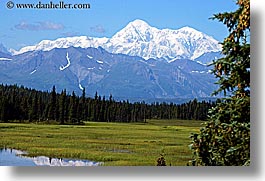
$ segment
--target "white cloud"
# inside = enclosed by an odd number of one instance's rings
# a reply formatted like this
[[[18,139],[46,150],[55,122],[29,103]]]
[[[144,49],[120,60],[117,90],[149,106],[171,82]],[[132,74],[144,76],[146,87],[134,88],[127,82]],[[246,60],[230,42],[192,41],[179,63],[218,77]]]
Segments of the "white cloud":
[[[20,22],[19,24],[15,25],[15,28],[19,30],[37,31],[54,30],[62,30],[64,29],[64,25],[57,23],[55,23],[47,21],[33,23],[29,23],[24,21]]]
[[[93,27],[90,27],[90,29],[92,32],[101,33],[102,33],[102,34],[106,32],[105,28],[101,25],[97,25]]]

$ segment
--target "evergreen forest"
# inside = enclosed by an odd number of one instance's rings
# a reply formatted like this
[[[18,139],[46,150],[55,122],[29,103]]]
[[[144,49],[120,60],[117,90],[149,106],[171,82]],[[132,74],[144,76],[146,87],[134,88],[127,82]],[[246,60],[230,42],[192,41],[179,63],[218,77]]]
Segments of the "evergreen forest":
[[[163,102],[163,103],[156,102],[149,104],[142,102],[137,102],[131,103],[128,101],[115,101],[111,94],[108,98],[100,96],[96,91],[94,98],[86,97],[86,93],[84,88],[82,95],[78,97],[73,91],[71,95],[67,93],[66,89],[61,91],[61,93],[57,93],[54,85],[50,92],[45,92],[16,85],[1,85],[0,87],[0,122],[36,122],[50,124],[82,124],[86,121],[103,122],[146,122],[147,119],[172,119],[195,120],[206,120],[209,109],[215,106],[216,102],[208,102],[204,101],[200,102],[196,99],[183,104],[167,103]]]

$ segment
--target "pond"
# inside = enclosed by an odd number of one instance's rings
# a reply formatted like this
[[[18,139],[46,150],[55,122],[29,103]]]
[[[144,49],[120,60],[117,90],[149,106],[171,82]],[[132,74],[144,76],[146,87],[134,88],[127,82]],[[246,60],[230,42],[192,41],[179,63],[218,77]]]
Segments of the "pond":
[[[0,166],[99,166],[103,163],[86,160],[68,159],[54,158],[50,158],[45,156],[29,157],[25,156],[26,152],[20,151],[21,150],[9,149],[0,149]]]

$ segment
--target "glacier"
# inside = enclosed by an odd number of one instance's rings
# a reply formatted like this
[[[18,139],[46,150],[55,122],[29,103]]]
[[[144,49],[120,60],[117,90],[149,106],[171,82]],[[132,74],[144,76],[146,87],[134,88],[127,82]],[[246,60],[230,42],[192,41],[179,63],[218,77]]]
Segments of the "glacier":
[[[71,63],[69,57],[68,53],[67,51],[66,57],[67,61],[67,65],[63,66],[61,66],[58,68],[62,71],[69,67]]]

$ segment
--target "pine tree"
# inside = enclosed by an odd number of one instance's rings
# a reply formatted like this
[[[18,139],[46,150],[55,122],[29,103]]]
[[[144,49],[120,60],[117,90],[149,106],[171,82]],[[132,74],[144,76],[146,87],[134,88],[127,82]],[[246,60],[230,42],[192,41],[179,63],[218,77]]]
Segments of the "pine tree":
[[[72,124],[73,123],[77,120],[77,111],[76,96],[74,91],[73,91],[71,96],[70,98],[69,113],[69,120]]]
[[[0,103],[1,103],[1,107],[0,111],[1,109],[0,116],[0,120],[3,122],[7,122],[8,120],[8,103],[5,97],[3,97]]]
[[[48,119],[51,120],[55,120],[56,118],[56,91],[55,86],[53,86],[52,91],[50,95],[50,99],[48,111]]]
[[[66,114],[65,116],[66,110],[66,90],[65,90],[61,92],[59,100],[59,116],[60,124],[64,124],[65,122]]]
[[[38,105],[37,94],[35,91],[33,97],[31,97],[30,104],[31,102],[29,109],[29,121],[36,121],[38,116]]]
[[[218,103],[214,108],[210,110],[209,120],[201,130],[199,134],[193,134],[191,147],[194,154],[194,160],[191,161],[193,165],[232,165],[237,166],[250,164],[250,45],[249,41],[250,31],[250,0],[237,0],[238,9],[234,12],[227,13],[227,12],[214,15],[213,19],[216,19],[224,23],[228,27],[229,34],[222,44],[222,52],[224,57],[214,62],[214,73],[219,80],[217,84],[221,85],[215,94],[222,92],[226,97]]]
[[[86,94],[85,87],[82,92],[81,100],[79,108],[80,108],[79,114],[82,120],[85,120],[87,117],[88,112],[86,111],[89,111],[85,108],[87,107],[86,104]]]
[[[38,98],[37,103],[38,108],[36,109],[38,109],[37,112],[37,117],[39,121],[43,120],[44,105],[42,97],[42,95],[43,94],[39,93],[38,94],[37,100]]]

